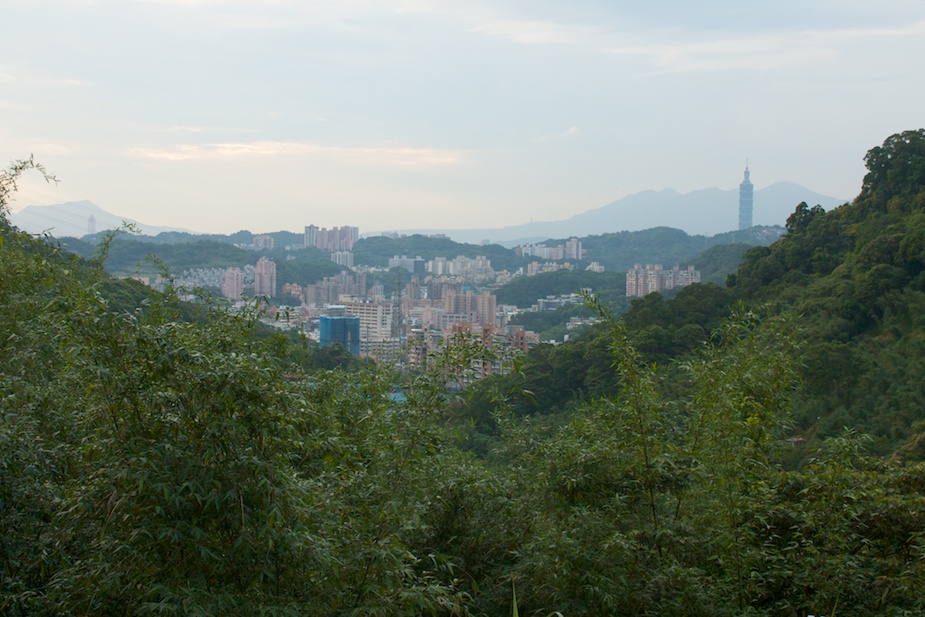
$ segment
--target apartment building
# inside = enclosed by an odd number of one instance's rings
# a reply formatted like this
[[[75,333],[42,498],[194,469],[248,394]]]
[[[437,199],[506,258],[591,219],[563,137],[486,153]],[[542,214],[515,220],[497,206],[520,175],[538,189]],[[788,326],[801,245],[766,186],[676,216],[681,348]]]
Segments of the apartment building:
[[[641,264],[635,264],[633,269],[629,270],[626,277],[626,297],[643,297],[651,293],[672,289],[684,287],[694,283],[699,283],[701,279],[701,273],[692,266],[682,269],[677,265],[666,271],[661,264],[646,264],[644,269]]]

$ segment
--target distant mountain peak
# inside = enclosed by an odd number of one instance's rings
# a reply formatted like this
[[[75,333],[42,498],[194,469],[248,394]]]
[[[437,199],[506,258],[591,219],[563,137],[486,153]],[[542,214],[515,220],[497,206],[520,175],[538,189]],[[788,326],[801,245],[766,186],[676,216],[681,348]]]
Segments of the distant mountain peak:
[[[738,229],[738,188],[726,190],[710,187],[683,193],[671,188],[646,190],[631,194],[598,208],[592,209],[560,221],[535,222],[495,229],[440,230],[436,229],[406,231],[402,233],[442,233],[459,242],[477,242],[489,237],[493,242],[509,245],[518,240],[581,237],[626,231],[637,231],[659,227],[670,227],[682,230],[691,235],[713,236]],[[776,182],[764,188],[755,190],[753,222],[757,226],[782,226],[799,203],[818,204],[827,210],[842,204],[847,200],[822,195],[793,182]]]
[[[111,213],[89,200],[84,200],[44,206],[30,205],[11,215],[11,222],[24,231],[34,234],[48,233],[55,237],[82,237],[90,233],[89,220],[93,216],[95,231],[101,231],[120,228],[124,223],[134,224],[143,235],[155,235],[167,231],[189,231],[179,228],[150,225]]]

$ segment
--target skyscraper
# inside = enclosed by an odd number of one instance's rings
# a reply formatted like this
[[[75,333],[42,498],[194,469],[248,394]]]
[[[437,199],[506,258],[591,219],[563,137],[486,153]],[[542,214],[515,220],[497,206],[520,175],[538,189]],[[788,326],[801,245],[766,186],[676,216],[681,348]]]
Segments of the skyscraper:
[[[323,228],[319,228],[314,225],[305,226],[304,243],[305,247],[315,247],[329,252],[348,251],[352,251],[353,245],[359,238],[359,228],[347,226],[341,227],[335,227],[331,229]]]
[[[750,180],[750,174],[747,162],[743,181],[740,185],[739,198],[739,230],[750,229],[753,225],[753,186]]]
[[[243,272],[240,268],[234,267],[226,268],[224,284],[222,290],[223,297],[235,300],[239,300],[243,294],[244,282],[244,277]]]
[[[313,224],[305,227],[304,240],[304,245],[306,248],[313,247],[317,247],[318,241],[318,234],[319,228]]]

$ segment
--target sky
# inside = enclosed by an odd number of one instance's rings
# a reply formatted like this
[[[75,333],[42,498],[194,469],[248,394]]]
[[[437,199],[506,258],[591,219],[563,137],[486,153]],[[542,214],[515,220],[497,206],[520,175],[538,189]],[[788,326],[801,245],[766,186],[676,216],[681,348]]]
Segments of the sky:
[[[560,220],[643,190],[671,188],[683,192],[710,187],[736,188],[748,159],[755,188],[786,180],[847,201],[857,195],[864,173],[863,155],[893,133],[925,126],[925,0],[628,1],[620,0],[330,0],[0,0],[0,164],[32,155],[59,178],[55,186],[27,176],[12,209],[87,199],[112,212],[147,223],[207,232],[300,230],[306,225],[360,227],[361,232],[421,228],[489,228],[535,221]]]

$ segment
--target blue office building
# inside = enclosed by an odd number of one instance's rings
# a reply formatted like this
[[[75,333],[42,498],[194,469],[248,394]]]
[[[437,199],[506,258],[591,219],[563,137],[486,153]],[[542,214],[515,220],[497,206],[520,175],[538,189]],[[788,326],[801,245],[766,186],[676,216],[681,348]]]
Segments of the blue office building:
[[[328,307],[327,314],[321,316],[319,320],[320,346],[325,347],[337,343],[341,344],[347,351],[356,356],[360,356],[360,317],[345,315],[343,306],[333,305]]]

